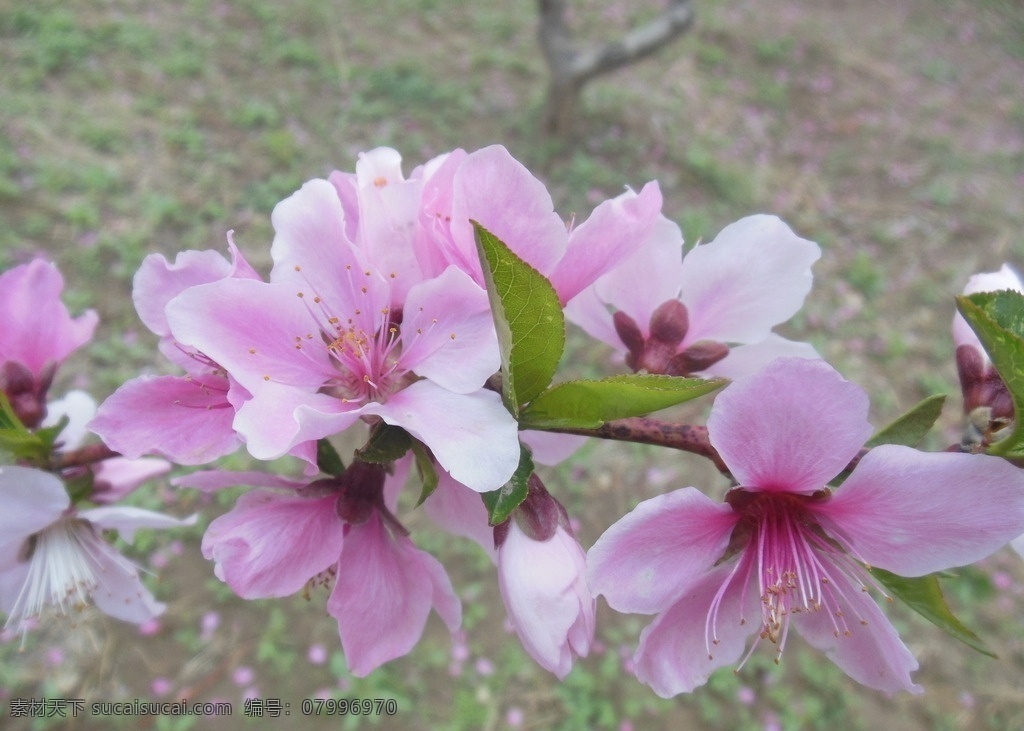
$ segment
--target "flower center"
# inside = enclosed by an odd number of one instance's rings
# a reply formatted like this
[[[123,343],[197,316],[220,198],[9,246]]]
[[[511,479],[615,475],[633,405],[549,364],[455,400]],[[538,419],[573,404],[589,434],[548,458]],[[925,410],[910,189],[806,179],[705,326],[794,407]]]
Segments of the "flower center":
[[[844,593],[853,587],[865,591],[878,585],[868,575],[864,566],[853,557],[833,538],[826,534],[815,518],[812,506],[831,498],[828,488],[809,495],[734,488],[725,499],[740,517],[722,562],[738,554],[738,560],[714,598],[709,614],[706,633],[709,652],[716,643],[718,614],[727,589],[735,581],[741,582],[741,607],[745,605],[746,592],[755,586],[760,599],[761,619],[760,639],[767,639],[777,646],[776,663],[782,657],[791,617],[805,612],[826,611],[831,619],[836,637],[851,634],[851,622],[867,624],[862,617],[847,617],[846,608],[852,605]],[[740,625],[747,623],[741,609]]]
[[[24,625],[25,621],[39,616],[47,606],[53,606],[65,615],[71,610],[80,610],[88,605],[90,596],[100,585],[99,575],[103,573],[105,562],[114,561],[132,573],[136,567],[114,551],[105,543],[91,522],[71,516],[66,516],[27,539],[18,558],[29,563],[27,576],[8,617],[5,627],[12,625]]]

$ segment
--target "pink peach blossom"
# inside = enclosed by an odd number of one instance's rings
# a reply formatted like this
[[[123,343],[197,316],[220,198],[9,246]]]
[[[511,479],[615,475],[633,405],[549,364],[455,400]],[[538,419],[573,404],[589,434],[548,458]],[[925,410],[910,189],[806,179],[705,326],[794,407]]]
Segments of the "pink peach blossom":
[[[640,249],[567,304],[566,317],[594,337],[625,353],[628,365],[636,370],[674,375],[707,374],[733,378],[753,372],[779,356],[818,358],[812,346],[787,340],[773,333],[772,328],[793,316],[802,305],[812,283],[811,265],[821,256],[819,246],[796,236],[785,223],[771,215],[748,216],[724,228],[711,243],[699,244],[683,256],[683,240],[679,227],[661,216]]]
[[[738,484],[720,504],[690,486],[646,501],[607,530],[588,553],[590,587],[619,611],[658,614],[642,634],[635,658],[637,677],[666,698],[702,685],[714,669],[740,660],[751,634],[774,643],[780,656],[792,628],[858,682],[880,690],[921,692],[909,675],[918,664],[866,590],[880,588],[869,572],[872,565],[910,578],[973,562],[995,551],[1024,530],[1024,473],[1000,458],[964,453],[926,453],[900,446],[875,446],[834,493],[826,484],[849,464],[870,434],[867,395],[820,360],[780,359],[753,375],[735,381],[717,397],[708,422],[709,435]]]

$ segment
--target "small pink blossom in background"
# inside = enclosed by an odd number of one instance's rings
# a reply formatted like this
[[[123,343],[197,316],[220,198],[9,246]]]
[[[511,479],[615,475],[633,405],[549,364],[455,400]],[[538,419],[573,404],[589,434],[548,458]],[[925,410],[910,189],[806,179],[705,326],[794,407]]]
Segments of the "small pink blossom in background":
[[[494,674],[494,664],[488,659],[484,658],[478,658],[474,665],[475,672],[482,677],[488,677]]]
[[[151,681],[150,688],[154,695],[158,697],[163,697],[170,693],[173,688],[173,684],[171,680],[162,676],[158,676]]]
[[[162,624],[158,618],[153,618],[139,625],[138,630],[139,634],[143,636],[153,636],[160,633],[162,629]]]
[[[220,614],[214,611],[210,611],[203,614],[200,620],[200,636],[204,641],[211,639],[220,624]]]
[[[309,647],[307,654],[307,658],[310,663],[316,665],[322,665],[328,660],[328,653],[326,648],[321,644],[314,644]]]
[[[871,434],[867,395],[822,361],[780,358],[755,375],[736,380],[717,397],[708,420],[709,437],[738,484],[720,504],[690,486],[643,502],[605,532],[588,553],[590,587],[618,611],[658,615],[642,633],[635,657],[637,677],[665,698],[702,686],[713,670],[741,660],[750,635],[771,641],[780,657],[792,628],[860,683],[880,690],[922,692],[909,676],[918,664],[867,591],[878,587],[864,566],[875,566],[903,576],[919,576],[980,560],[1024,531],[1024,473],[1000,458],[973,454],[924,452],[889,444],[870,449],[839,489],[831,492],[825,485],[845,468]]]
[[[53,647],[48,650],[46,654],[46,660],[49,665],[54,666],[60,666],[65,660],[65,654],[62,648],[58,647]]]
[[[515,707],[511,707],[506,711],[505,720],[507,725],[512,728],[518,728],[522,726],[525,720],[525,714],[521,708]]]
[[[239,666],[232,672],[232,679],[235,684],[239,686],[245,686],[251,684],[256,675],[250,666]]]

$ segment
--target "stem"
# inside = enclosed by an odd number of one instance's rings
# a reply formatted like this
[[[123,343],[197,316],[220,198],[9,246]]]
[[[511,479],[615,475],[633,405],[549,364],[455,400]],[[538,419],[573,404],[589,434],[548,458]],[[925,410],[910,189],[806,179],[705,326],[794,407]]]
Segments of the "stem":
[[[121,457],[120,453],[113,451],[104,444],[95,444],[64,452],[57,456],[54,461],[54,468],[58,471],[73,467],[86,466],[114,457]]]
[[[710,460],[721,473],[728,475],[730,471],[715,448],[709,442],[707,427],[672,423],[646,417],[632,417],[609,421],[594,429],[555,428],[549,431],[666,447],[697,454]]]

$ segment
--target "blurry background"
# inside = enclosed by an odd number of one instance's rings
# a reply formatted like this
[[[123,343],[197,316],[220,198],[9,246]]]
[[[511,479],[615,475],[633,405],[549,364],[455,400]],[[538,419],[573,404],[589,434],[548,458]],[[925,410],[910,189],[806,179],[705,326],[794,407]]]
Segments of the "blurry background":
[[[657,178],[665,195],[665,213],[681,223],[688,242],[712,238],[725,224],[753,212],[773,212],[824,249],[808,304],[783,334],[812,342],[826,358],[872,394],[874,423],[881,426],[930,393],[952,393],[931,448],[959,441],[960,408],[949,330],[953,301],[971,273],[1024,262],[1024,6],[1014,0],[777,0],[695,0],[695,27],[652,58],[587,86],[571,140],[546,138],[541,123],[547,71],[536,42],[537,8],[529,1],[456,3],[439,0],[185,0],[181,2],[0,0],[0,269],[43,255],[56,261],[68,282],[66,298],[74,312],[93,306],[102,316],[96,340],[66,364],[51,394],[82,386],[100,400],[133,374],[164,368],[131,305],[131,276],[148,253],[224,247],[228,228],[256,268],[269,271],[270,210],[307,179],[354,168],[357,152],[388,144],[403,153],[407,170],[443,151],[502,143],[548,185],[561,215],[584,218],[598,201]],[[417,543],[441,557],[464,601],[466,640],[453,650],[436,618],[414,652],[361,681],[348,675],[324,596],[244,603],[218,582],[198,551],[202,525],[191,532],[141,535],[129,555],[160,573],[150,586],[170,607],[159,623],[139,629],[88,611],[0,645],[0,703],[4,729],[59,728],[71,722],[6,718],[9,697],[226,700],[236,704],[233,718],[78,719],[73,728],[243,728],[286,719],[246,720],[241,713],[245,694],[289,702],[295,727],[485,729],[776,729],[1007,729],[1024,727],[1024,568],[1009,548],[945,584],[952,605],[1001,657],[982,657],[899,606],[889,612],[922,665],[923,697],[890,697],[855,686],[825,658],[791,639],[780,667],[762,647],[738,674],[724,669],[694,694],[664,702],[628,676],[630,656],[647,617],[617,617],[600,604],[598,648],[561,684],[536,666],[507,632],[493,569],[481,552],[443,537],[421,515],[405,512]],[[641,499],[684,485],[722,485],[708,465],[686,455],[592,443],[573,462],[545,473],[548,486],[578,520],[584,547]],[[579,40],[609,40],[659,11],[655,2],[571,1],[569,20]],[[321,696],[398,699],[398,716],[378,719],[297,717],[301,698]],[[163,485],[136,497],[143,504],[211,519],[232,504],[235,492],[210,501]],[[562,375],[608,373],[622,366],[575,337]],[[680,418],[704,420],[704,403],[680,412]]]

